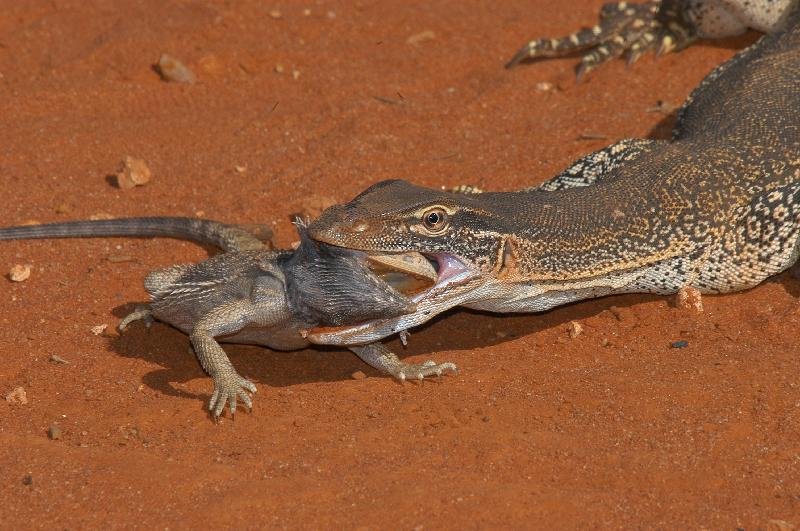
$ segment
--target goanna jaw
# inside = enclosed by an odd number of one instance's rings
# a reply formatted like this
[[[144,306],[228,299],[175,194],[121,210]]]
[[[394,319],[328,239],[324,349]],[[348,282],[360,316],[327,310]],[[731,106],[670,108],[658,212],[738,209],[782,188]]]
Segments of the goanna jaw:
[[[328,212],[310,227],[309,231],[312,238],[331,245],[361,250],[369,253],[399,253],[418,252],[436,264],[438,278],[433,286],[410,298],[418,307],[413,313],[387,319],[377,319],[351,326],[332,328],[316,328],[309,331],[307,337],[310,342],[320,344],[349,345],[370,343],[422,324],[437,315],[451,308],[473,302],[481,299],[481,289],[494,275],[502,262],[503,246],[502,240],[498,235],[486,232],[477,233],[466,228],[451,231],[439,238],[432,238],[419,234],[403,223],[373,223],[367,228],[357,220],[350,223],[330,223],[330,219],[340,215],[335,209],[343,207],[333,207],[333,212]]]
[[[305,335],[310,343],[333,345],[359,345],[373,342],[420,325],[437,315],[451,308],[481,299],[480,294],[482,286],[486,284],[487,278],[478,271],[447,255],[438,255],[439,267],[439,278],[432,287],[411,297],[417,307],[415,312],[388,319],[377,319],[351,326],[316,328],[309,330]]]

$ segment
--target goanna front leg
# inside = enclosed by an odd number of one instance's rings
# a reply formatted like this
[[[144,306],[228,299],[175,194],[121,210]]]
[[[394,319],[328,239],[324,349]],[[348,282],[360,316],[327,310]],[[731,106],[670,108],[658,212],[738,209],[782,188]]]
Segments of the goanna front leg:
[[[548,180],[535,186],[524,189],[521,191],[534,191],[551,192],[579,187],[591,186],[612,176],[615,169],[635,159],[641,155],[659,146],[663,142],[649,139],[625,139],[594,152],[577,160],[559,174]]]
[[[629,64],[635,61],[646,51],[655,49],[662,53],[682,49],[697,38],[696,28],[685,16],[690,4],[687,0],[651,0],[643,3],[618,2],[605,4],[601,10],[598,24],[590,28],[580,30],[564,37],[552,39],[544,38],[531,41],[520,49],[505,67],[510,68],[526,60],[550,57],[561,57],[587,50],[575,70],[578,79],[604,62],[627,53]]]
[[[429,376],[440,376],[449,371],[454,373],[458,372],[455,364],[450,362],[439,363],[429,360],[420,364],[410,364],[402,361],[387,347],[381,343],[377,342],[362,346],[353,346],[349,347],[359,358],[372,367],[399,380],[416,379],[421,380]]]

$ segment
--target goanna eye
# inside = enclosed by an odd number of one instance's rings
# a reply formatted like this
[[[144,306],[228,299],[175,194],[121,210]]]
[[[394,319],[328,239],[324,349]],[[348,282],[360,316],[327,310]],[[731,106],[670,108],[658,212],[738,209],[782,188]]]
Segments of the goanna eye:
[[[422,217],[425,228],[432,232],[438,232],[444,229],[447,223],[447,213],[442,209],[437,207],[429,210],[424,213]]]

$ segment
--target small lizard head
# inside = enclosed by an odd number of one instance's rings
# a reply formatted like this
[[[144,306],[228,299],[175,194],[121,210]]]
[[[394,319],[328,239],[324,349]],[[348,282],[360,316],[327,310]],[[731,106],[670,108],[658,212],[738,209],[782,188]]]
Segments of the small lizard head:
[[[402,180],[390,180],[375,184],[346,204],[331,207],[309,226],[309,234],[316,240],[333,245],[372,252],[404,252],[415,251],[430,254],[447,253],[482,269],[486,268],[485,257],[494,254],[491,250],[501,245],[502,239],[495,231],[489,230],[487,222],[492,215],[480,207],[475,195],[449,192],[416,186]]]

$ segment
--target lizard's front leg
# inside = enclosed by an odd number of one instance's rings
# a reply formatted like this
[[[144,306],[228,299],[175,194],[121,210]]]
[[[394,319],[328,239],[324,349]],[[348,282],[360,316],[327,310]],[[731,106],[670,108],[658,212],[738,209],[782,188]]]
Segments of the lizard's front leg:
[[[429,376],[440,376],[448,371],[457,372],[456,364],[449,362],[439,363],[429,360],[421,364],[410,364],[402,361],[387,347],[381,343],[377,342],[362,346],[353,346],[349,347],[356,355],[369,365],[384,373],[388,374],[401,381],[408,379],[423,379]]]
[[[203,316],[194,326],[190,335],[190,340],[202,367],[214,380],[214,390],[208,407],[216,419],[228,403],[231,414],[235,413],[238,399],[242,400],[246,407],[252,408],[250,393],[256,393],[256,388],[254,384],[238,374],[225,352],[214,337],[236,333],[250,324],[267,327],[276,324],[286,317],[285,300],[278,296],[271,299],[262,295],[255,301],[249,299],[237,300],[218,306]]]

